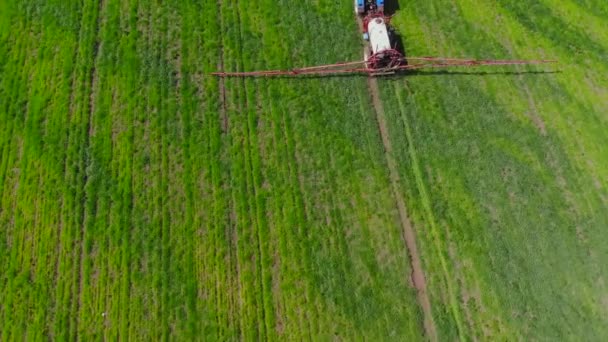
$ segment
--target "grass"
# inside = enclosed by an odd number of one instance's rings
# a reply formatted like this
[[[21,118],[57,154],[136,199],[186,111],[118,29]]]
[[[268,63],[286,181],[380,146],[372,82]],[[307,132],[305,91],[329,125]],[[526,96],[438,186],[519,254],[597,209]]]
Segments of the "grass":
[[[235,70],[274,69],[360,59],[361,45],[350,2],[265,0],[180,1],[88,0],[77,2],[26,0],[0,3],[0,227],[0,264],[0,340],[53,338],[57,339],[352,340],[423,340],[422,313],[409,279],[411,271],[378,125],[365,77],[249,79],[218,79],[207,74],[218,69]],[[606,115],[606,6],[599,1],[522,3],[510,0],[473,2],[462,0],[444,6],[418,1],[403,3],[393,22],[403,35],[408,54],[508,58],[556,57],[560,72],[544,73],[545,67],[466,70],[461,73],[419,73],[379,82],[404,197],[415,226],[439,339],[592,339],[605,339],[607,251],[602,239],[607,202],[605,137]]]

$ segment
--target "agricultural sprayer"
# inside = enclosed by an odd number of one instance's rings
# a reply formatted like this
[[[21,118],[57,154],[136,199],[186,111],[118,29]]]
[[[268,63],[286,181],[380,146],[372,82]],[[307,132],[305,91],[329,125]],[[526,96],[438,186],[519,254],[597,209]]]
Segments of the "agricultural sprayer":
[[[384,0],[355,0],[355,11],[358,23],[362,31],[362,36],[365,42],[363,61],[346,62],[285,70],[273,70],[242,72],[228,72],[222,71],[211,74],[222,77],[253,77],[319,75],[353,74],[368,74],[372,76],[390,75],[402,71],[438,68],[519,65],[555,63],[551,60],[486,60],[436,57],[407,57],[397,48],[395,31],[390,25],[390,17],[384,14]]]

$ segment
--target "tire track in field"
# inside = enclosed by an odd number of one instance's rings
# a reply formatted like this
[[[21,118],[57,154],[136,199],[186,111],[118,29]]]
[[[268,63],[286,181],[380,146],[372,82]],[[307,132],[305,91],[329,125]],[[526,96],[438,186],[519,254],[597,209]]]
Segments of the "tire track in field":
[[[218,83],[219,94],[220,136],[226,134],[227,130],[227,122],[226,87],[224,78],[219,78]],[[219,26],[219,30],[218,34],[219,38],[218,47],[218,70],[223,70],[225,64],[224,59],[224,16],[222,2],[221,0],[217,0],[217,6]],[[216,310],[214,318],[218,335],[221,331],[219,327],[221,327],[219,310],[220,302],[219,295],[220,287],[219,282],[220,282],[218,274],[214,274],[215,278],[215,292],[213,295],[215,302]],[[217,231],[212,232],[215,237],[213,240],[213,253],[212,265],[218,261],[218,253],[217,230],[220,229],[217,216],[217,211],[214,209],[214,220],[213,229]],[[221,144],[218,150],[220,153],[220,166],[223,153],[222,148],[223,144]],[[215,193],[219,190],[214,187],[214,200],[215,198]],[[214,171],[212,168],[212,180],[214,177]],[[228,266],[232,271],[232,264]],[[233,240],[232,235],[230,237],[231,243]],[[220,183],[221,187],[226,187],[225,186]],[[217,271],[217,263],[215,268]],[[232,257],[230,254],[230,261]]]
[[[425,213],[424,218],[429,227],[429,232],[435,246],[436,253],[436,257],[440,262],[450,304],[450,310],[455,321],[458,333],[459,339],[463,342],[464,330],[458,308],[459,307],[454,288],[454,284],[450,281],[452,277],[449,272],[448,262],[441,251],[442,249],[437,224],[431,206],[431,200],[424,184],[423,177],[419,161],[413,143],[414,139],[409,122],[404,111],[401,109],[402,120],[409,149],[408,153],[412,163],[412,170],[414,174],[417,188]],[[395,85],[395,93],[397,102],[399,108],[404,108],[404,102]],[[404,82],[404,87],[411,97],[413,94],[407,83],[408,82]]]
[[[122,288],[120,298],[124,296],[124,302],[125,309],[121,311],[123,317],[119,317],[123,321],[127,321],[127,324],[121,323],[118,327],[118,336],[129,337],[129,329],[131,325],[132,307],[131,303],[133,302],[132,295],[134,291],[135,275],[136,271],[133,265],[137,262],[133,252],[134,248],[132,246],[133,238],[136,234],[133,229],[135,225],[135,205],[136,201],[135,188],[136,177],[134,177],[135,167],[135,163],[131,162],[129,166],[129,184],[126,191],[122,195],[127,204],[127,208],[122,210],[129,215],[125,220],[128,226],[126,234],[122,238],[125,249],[123,253],[125,253],[123,264],[126,265],[126,270],[122,270],[124,275],[125,283]],[[136,123],[137,121],[135,111],[139,109],[142,110],[146,107],[143,100],[140,96],[134,103],[127,117],[130,121],[128,130],[129,134],[130,154],[131,161],[136,160],[137,150],[136,145]],[[138,32],[137,39],[143,38],[138,31],[139,19],[137,19],[129,24],[133,32]],[[144,83],[143,70],[139,69],[134,74],[133,78],[137,81]],[[137,54],[139,49],[138,45],[135,41],[130,50]]]
[[[412,271],[411,276],[411,280],[416,292],[417,300],[421,308],[423,315],[423,326],[425,334],[431,341],[437,341],[437,334],[435,325],[432,314],[432,310],[426,287],[426,280],[416,240],[416,235],[412,224],[407,214],[406,206],[400,188],[400,179],[396,163],[392,155],[392,147],[384,110],[380,96],[377,79],[373,77],[369,77],[367,83],[379,128],[380,133],[385,153],[385,158],[389,171],[392,190],[398,209],[404,242],[406,247]],[[358,29],[363,30],[363,23],[360,17],[357,16]]]
[[[243,325],[242,314],[244,305],[242,294],[243,289],[240,281],[241,277],[241,266],[239,262],[239,255],[238,251],[239,239],[239,235],[236,227],[237,221],[233,197],[229,196],[226,207],[229,211],[227,218],[226,237],[228,240],[228,267],[233,273],[226,274],[227,283],[230,293],[225,294],[230,307],[227,312],[228,325],[232,325],[237,331],[238,339],[243,339]],[[227,99],[226,79],[220,76],[218,83],[220,98],[220,136],[229,137],[230,133],[230,124],[228,116]],[[219,33],[219,47],[218,70],[224,70],[225,64],[225,38],[224,5],[222,0],[217,0],[218,19],[220,28]],[[220,182],[222,197],[231,194],[230,176],[231,170],[228,168],[221,178]],[[223,142],[225,139],[221,138],[219,153],[220,164],[226,159],[229,154],[228,149]],[[218,312],[220,307],[220,296],[221,280],[219,275],[216,275],[216,303]],[[218,257],[219,242],[217,238],[215,242],[214,259],[217,263]],[[216,217],[216,222],[215,229],[218,230],[222,228],[222,220]],[[221,327],[220,316],[216,316],[218,327]],[[231,286],[236,285],[236,292]]]
[[[1,156],[0,161],[1,168],[0,171],[0,202],[4,197],[5,191],[9,182],[10,176],[7,177],[10,160],[10,153],[15,145],[13,137],[15,129],[15,115],[12,114],[16,105],[19,92],[15,91],[15,87],[25,79],[27,70],[27,65],[25,56],[29,45],[22,39],[16,39],[13,47],[17,53],[16,61],[23,61],[21,66],[21,72],[10,75],[2,75],[9,81],[5,84],[9,85],[5,93],[5,101],[0,108],[2,119],[7,125],[2,133],[6,139],[0,149]],[[16,64],[13,57],[4,63],[10,66]],[[8,211],[5,207],[0,206],[0,215]],[[25,24],[23,30],[29,30],[29,26]],[[6,81],[2,78],[2,82]]]
[[[285,324],[284,321],[284,299],[282,291],[280,287],[281,275],[281,261],[282,263],[278,238],[273,231],[272,222],[267,227],[269,230],[269,239],[268,244],[269,248],[272,252],[272,263],[269,271],[271,278],[271,287],[270,291],[272,297],[274,314],[274,335],[272,335],[275,339],[283,336]],[[272,121],[265,122],[264,113],[265,107],[262,99],[266,93],[263,94],[261,90],[257,90],[255,100],[256,113],[258,117],[258,121],[256,129],[259,132],[264,132],[264,127]],[[258,148],[262,159],[269,158],[266,154],[268,151],[267,142],[265,141],[266,137],[262,136],[258,142]],[[266,83],[259,83],[264,85],[260,89],[267,89]],[[268,334],[272,334],[272,330],[268,327]],[[264,183],[260,187],[264,190]],[[264,179],[264,182],[268,180]]]
[[[392,190],[398,209],[403,237],[407,251],[412,271],[411,275],[411,279],[416,292],[417,301],[421,308],[423,315],[423,322],[425,335],[432,341],[437,341],[437,335],[432,313],[431,306],[426,287],[426,281],[419,252],[417,247],[416,236],[413,226],[407,214],[407,211],[400,187],[400,179],[396,163],[392,155],[392,145],[390,138],[384,110],[380,97],[377,79],[373,77],[369,77],[367,83],[379,128],[385,154],[385,158],[389,171],[390,179]]]
[[[4,114],[10,122],[8,130],[9,134],[0,162],[4,164],[0,177],[2,191],[0,199],[0,207],[6,206],[0,210],[0,215],[5,213],[8,223],[4,230],[6,245],[12,252],[7,253],[8,263],[4,268],[11,269],[15,272],[15,268],[21,266],[19,261],[12,262],[11,258],[18,249],[16,245],[16,233],[15,221],[17,201],[11,201],[10,198],[16,198],[16,186],[11,186],[15,181],[14,171],[19,162],[17,157],[12,157],[12,151],[19,148],[19,142],[13,136],[19,131],[19,127],[16,123],[19,111],[14,104],[22,100],[22,96],[26,92],[21,90],[22,86],[27,78],[31,59],[25,58],[33,43],[32,39],[18,39],[18,53],[14,63],[22,68],[10,77],[10,86]],[[0,310],[2,322],[10,322],[10,318],[14,313],[15,302],[19,300],[15,298],[15,276],[3,277],[0,281],[1,292],[0,297],[1,303]],[[5,324],[7,327],[0,327],[0,340],[8,340],[15,329],[11,324]],[[23,31],[30,30],[33,25],[27,20],[23,25]],[[8,199],[6,205],[4,202],[5,194]],[[9,165],[11,170],[13,175],[9,175]]]
[[[67,206],[66,194],[64,189],[61,195],[59,214],[59,219],[56,243],[55,251],[56,255],[56,259],[53,278],[53,287],[55,290],[55,294],[52,299],[53,305],[52,321],[56,326],[61,319],[58,313],[60,310],[59,305],[62,298],[59,298],[59,292],[58,287],[61,274],[60,270],[62,262],[63,248],[62,243],[65,238],[66,233],[67,219],[65,214]],[[76,66],[72,65],[69,81],[69,86],[66,87],[69,92],[68,103],[68,109],[65,121],[65,132],[63,156],[63,170],[64,180],[66,182],[69,169],[69,145],[72,131],[69,127],[75,112],[75,107],[74,103],[77,84],[77,70]],[[70,59],[75,64],[79,54],[78,49],[74,49]],[[51,336],[55,338],[61,337],[61,333],[55,331],[51,328]],[[78,41],[82,33],[82,26],[80,21],[78,21]],[[56,333],[60,336],[55,336]]]
[[[220,109],[221,127],[223,133],[227,133],[228,129],[228,122],[226,102],[226,94],[225,77],[219,77],[218,81],[219,85],[220,99]],[[222,7],[222,0],[217,0],[217,6],[219,13],[218,17],[220,22],[219,43],[219,47],[218,51],[219,55],[218,60],[218,70],[224,70],[225,63],[224,60],[224,33],[223,35],[224,28],[224,24]]]
[[[83,147],[84,153],[84,160],[82,161],[84,168],[82,169],[83,175],[82,185],[84,189],[81,201],[82,206],[80,215],[79,250],[78,271],[78,293],[76,294],[78,298],[75,313],[75,332],[76,340],[79,340],[81,320],[80,312],[83,306],[83,294],[84,260],[86,251],[85,247],[85,243],[87,216],[87,204],[89,195],[86,188],[89,181],[89,168],[91,161],[88,155],[91,143],[92,127],[92,118],[95,110],[96,94],[96,89],[98,88],[99,78],[97,67],[99,59],[100,41],[99,31],[100,32],[102,12],[105,4],[105,0],[101,0],[97,5],[95,21],[95,30],[93,34],[92,54],[91,58],[93,62],[90,70],[89,87],[89,96],[86,109],[88,113],[84,134],[86,135],[85,144]]]
[[[169,98],[169,84],[165,83],[163,79],[169,79],[169,73],[166,56],[169,42],[168,29],[169,24],[166,15],[166,3],[159,2],[155,16],[158,41],[157,48],[160,53],[157,55],[159,76],[157,87],[160,95],[158,99],[158,120],[157,131],[159,142],[158,149],[159,153],[158,182],[160,197],[158,210],[160,217],[159,223],[160,239],[160,270],[165,276],[161,277],[160,289],[161,307],[160,323],[161,328],[160,335],[160,340],[168,340],[171,335],[173,328],[171,319],[173,307],[171,292],[173,283],[165,275],[172,274],[173,251],[170,244],[172,234],[171,227],[171,213],[168,207],[171,202],[169,197],[170,191],[170,183],[169,178],[171,173],[169,157],[170,147],[168,129],[168,117],[171,110]]]
[[[252,227],[256,227],[255,235],[257,248],[257,254],[255,267],[257,271],[257,278],[260,291],[259,295],[261,308],[262,322],[260,334],[263,340],[268,340],[270,335],[273,330],[271,326],[274,320],[271,308],[266,308],[268,299],[273,307],[272,296],[268,296],[269,289],[267,287],[264,279],[268,271],[265,264],[267,258],[266,251],[263,245],[264,238],[262,231],[268,229],[268,225],[264,218],[265,207],[263,203],[260,203],[261,180],[259,148],[259,141],[256,132],[256,128],[250,117],[253,111],[248,109],[256,107],[257,89],[251,99],[248,90],[246,79],[241,79],[241,86],[243,90],[244,108],[244,113],[248,113],[244,127],[246,129],[245,140],[246,148],[249,152],[245,154],[245,168],[249,170],[249,183],[249,205],[253,210]],[[241,4],[237,2],[235,11],[238,25],[238,33],[239,41],[238,46],[241,66],[245,65],[243,44],[244,46],[243,19]]]

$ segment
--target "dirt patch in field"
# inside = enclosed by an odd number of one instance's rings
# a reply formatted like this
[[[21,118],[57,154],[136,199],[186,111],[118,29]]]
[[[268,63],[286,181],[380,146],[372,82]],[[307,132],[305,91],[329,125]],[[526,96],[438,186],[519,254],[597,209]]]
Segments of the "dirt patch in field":
[[[523,85],[523,88],[526,94],[530,109],[527,113],[528,116],[539,130],[542,136],[546,136],[547,134],[546,126],[543,120],[540,115],[531,91],[523,79],[523,76],[519,75],[519,78]]]
[[[542,136],[546,136],[547,134],[546,126],[544,121],[540,115],[533,95],[523,75],[519,74],[517,77],[521,85],[521,87],[526,95],[529,106],[529,110],[525,114],[533,123],[537,128]],[[505,41],[503,44],[504,46],[511,55],[515,55],[514,49],[512,43],[509,41]]]
[[[451,261],[453,262],[455,275],[456,280],[460,289],[460,294],[463,305],[462,308],[465,315],[466,322],[471,332],[470,337],[472,341],[479,341],[475,333],[477,325],[473,317],[473,309],[483,307],[481,299],[481,295],[478,290],[469,288],[466,278],[464,274],[469,267],[472,267],[472,265],[461,260],[458,251],[458,249],[451,236],[449,228],[445,222],[441,225],[445,227],[445,233],[448,239],[448,253]],[[491,338],[490,334],[484,337]]]
[[[407,250],[412,271],[411,276],[411,282],[416,290],[417,300],[422,310],[424,322],[424,332],[428,339],[432,341],[437,341],[437,337],[436,330],[433,319],[430,301],[427,292],[425,275],[424,274],[420,255],[418,251],[415,232],[407,213],[405,202],[400,187],[400,179],[396,164],[392,155],[392,146],[389,135],[384,109],[380,98],[378,85],[376,78],[370,77],[368,80],[368,87],[375,111],[381,137],[385,152],[385,156],[389,171],[393,194],[397,205],[403,237]]]

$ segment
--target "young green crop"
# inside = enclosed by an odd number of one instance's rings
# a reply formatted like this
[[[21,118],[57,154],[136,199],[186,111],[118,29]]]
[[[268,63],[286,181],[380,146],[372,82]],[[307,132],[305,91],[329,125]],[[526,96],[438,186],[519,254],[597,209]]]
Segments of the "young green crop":
[[[414,223],[439,339],[601,339],[605,336],[604,279],[606,260],[601,228],[606,226],[606,155],[603,151],[606,104],[604,51],[608,45],[602,30],[606,8],[600,1],[522,3],[510,0],[473,2],[461,0],[448,6],[418,1],[403,3],[393,22],[402,34],[409,55],[558,59],[560,72],[546,73],[544,67],[466,70],[459,73],[425,72],[379,81],[399,184],[393,183],[366,77],[244,79],[211,77],[208,73],[221,69],[238,71],[288,68],[361,59],[362,45],[350,1],[223,0],[219,1],[19,1],[0,4],[0,227],[0,263],[6,267],[0,274],[0,340],[24,339],[245,340],[424,340],[423,314],[414,289],[395,196],[403,196]]]
[[[606,180],[601,176],[608,165],[598,147],[604,144],[605,136],[592,126],[605,125],[606,102],[601,100],[606,66],[601,60],[607,41],[589,27],[567,24],[574,21],[559,7],[568,6],[593,20],[601,20],[587,10],[570,2],[558,5],[550,2],[535,4],[514,1],[484,2],[459,1],[449,7],[419,2],[406,3],[393,22],[404,36],[409,55],[443,55],[478,58],[551,58],[560,61],[556,67],[501,69],[460,70],[452,72],[422,72],[400,80],[382,82],[383,98],[392,116],[392,138],[404,146],[400,158],[411,212],[423,234],[419,234],[440,338],[485,339],[531,338],[536,339],[602,339],[606,334],[601,305],[603,288],[597,277],[605,271],[605,249],[600,242],[602,229],[606,224]]]

